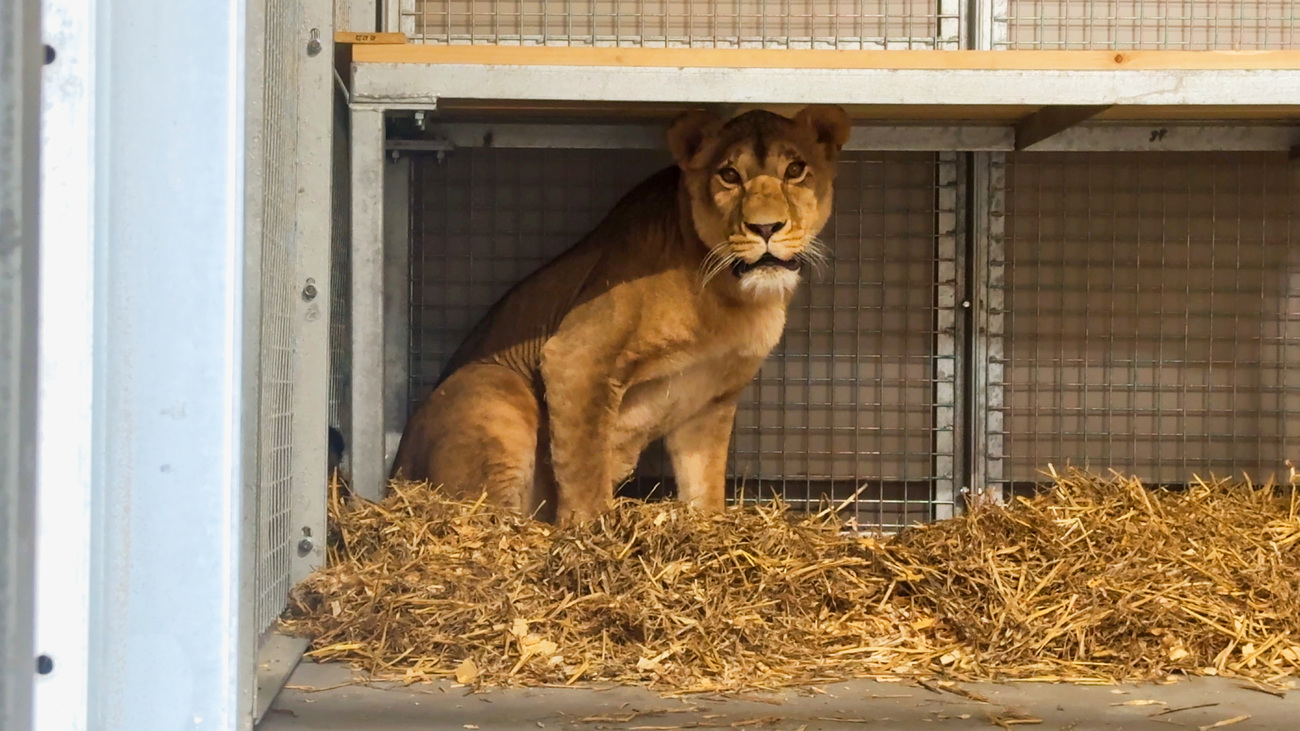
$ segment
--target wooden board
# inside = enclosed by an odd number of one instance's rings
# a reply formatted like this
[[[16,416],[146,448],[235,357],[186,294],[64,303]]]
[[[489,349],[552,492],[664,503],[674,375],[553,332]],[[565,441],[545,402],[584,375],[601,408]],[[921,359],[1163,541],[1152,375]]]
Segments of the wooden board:
[[[365,33],[342,31],[336,31],[334,37],[335,43],[340,44],[371,45],[402,45],[407,43],[407,38],[404,33],[394,32]]]
[[[515,122],[532,120],[551,121],[558,119],[628,121],[634,120],[659,121],[672,119],[682,112],[699,105],[479,100],[444,99],[439,104],[440,116],[456,119],[508,119]],[[859,123],[898,124],[928,123],[1012,124],[1037,111],[1039,107],[1010,105],[959,106],[955,105],[845,105],[846,112]],[[1095,121],[1124,122],[1225,122],[1270,122],[1289,125],[1300,124],[1300,106],[1284,105],[1265,107],[1243,106],[1195,106],[1119,106],[1111,108],[1094,117]],[[784,114],[794,113],[800,106],[764,105],[744,105],[736,110],[759,106]]]
[[[353,57],[355,63],[460,64],[487,65],[683,67],[704,68],[928,69],[949,70],[1300,70],[1300,50],[1268,51],[937,51],[919,50],[867,51],[752,49],[537,47],[488,45],[373,44],[356,46]]]

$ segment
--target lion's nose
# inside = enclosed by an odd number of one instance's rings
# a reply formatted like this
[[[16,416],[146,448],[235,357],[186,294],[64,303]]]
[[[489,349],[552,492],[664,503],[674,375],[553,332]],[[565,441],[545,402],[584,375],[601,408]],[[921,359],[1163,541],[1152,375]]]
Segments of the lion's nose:
[[[765,241],[770,240],[771,236],[783,228],[785,222],[777,222],[761,224],[749,223],[744,224],[748,230],[758,235]]]

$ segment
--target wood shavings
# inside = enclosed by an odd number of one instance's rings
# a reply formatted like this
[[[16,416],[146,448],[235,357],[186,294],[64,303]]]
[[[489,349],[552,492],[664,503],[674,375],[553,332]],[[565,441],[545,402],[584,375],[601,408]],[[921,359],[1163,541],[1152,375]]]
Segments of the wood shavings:
[[[328,565],[295,588],[283,628],[311,638],[311,658],[350,662],[375,677],[409,683],[450,676],[471,687],[498,685],[648,684],[660,692],[725,694],[824,684],[854,677],[1107,683],[1172,679],[1174,674],[1209,674],[1254,680],[1263,688],[1300,670],[1300,539],[1300,496],[1294,487],[1198,481],[1183,492],[1147,488],[1134,479],[1069,471],[1039,495],[1000,505],[985,500],[957,518],[913,528],[885,540],[845,533],[833,510],[797,517],[778,502],[705,516],[677,503],[621,502],[611,513],[583,526],[555,527],[492,509],[483,502],[451,502],[425,484],[393,483],[390,497],[378,504],[331,495]],[[931,689],[963,695],[954,685]]]
[[[1212,729],[1224,727],[1236,724],[1251,719],[1251,714],[1243,714],[1238,716],[1219,721],[1211,724],[1198,727],[1200,731],[1209,731]]]

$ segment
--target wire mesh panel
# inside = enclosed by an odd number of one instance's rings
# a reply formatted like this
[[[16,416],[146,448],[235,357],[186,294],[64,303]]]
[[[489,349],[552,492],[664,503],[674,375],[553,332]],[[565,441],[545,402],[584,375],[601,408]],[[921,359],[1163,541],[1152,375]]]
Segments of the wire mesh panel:
[[[951,504],[953,381],[952,335],[955,208],[955,172],[939,185],[951,156],[852,153],[841,159],[835,214],[824,235],[834,260],[800,292],[791,308],[785,338],[740,400],[729,468],[733,490],[750,498],[771,498],[774,491],[799,508],[861,492],[849,511],[861,524],[888,528],[929,519]],[[638,151],[522,150],[461,150],[444,157],[420,156],[413,166],[410,395],[413,407],[428,394],[445,362],[492,303],[513,284],[574,243],[598,221],[624,192],[667,161],[662,154]],[[633,493],[667,482],[671,469],[657,444],[642,460]]]
[[[448,44],[471,43],[580,46],[839,48],[929,48],[955,46],[959,37],[958,0],[427,0],[401,0],[398,29],[421,42]]]
[[[1006,179],[1004,384],[1005,434],[1002,473],[1012,482],[1036,480],[1049,463],[1131,473],[1154,483],[1186,483],[1196,476],[1285,476],[1284,461],[1297,446],[1294,422],[1300,414],[1300,307],[1300,171],[1281,154],[1140,153],[1060,154],[1027,153],[1011,157]]]
[[[348,121],[347,104],[340,98],[336,98],[334,106],[335,132],[333,138],[332,176],[333,182],[332,192],[333,200],[331,215],[329,356],[330,360],[329,399],[328,423],[344,434],[350,433],[350,387],[351,365],[350,355],[351,319],[350,297],[351,285],[350,217],[351,208]]]
[[[262,182],[260,413],[258,458],[260,475],[257,506],[256,617],[259,629],[270,628],[286,604],[290,585],[291,535],[293,401],[296,255],[295,238],[296,213],[297,55],[298,0],[269,0],[266,9],[265,55],[266,70],[262,104],[263,157],[260,161]]]
[[[1300,5],[1291,0],[1001,0],[1002,15],[995,6],[996,22],[1005,24],[1004,38],[994,42],[1001,48],[1084,49],[1252,50],[1296,48],[1300,42]]]

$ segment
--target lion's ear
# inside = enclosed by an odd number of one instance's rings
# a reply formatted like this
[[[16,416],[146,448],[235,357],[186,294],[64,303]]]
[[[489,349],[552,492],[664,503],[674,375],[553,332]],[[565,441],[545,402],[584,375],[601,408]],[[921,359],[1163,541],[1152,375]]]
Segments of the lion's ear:
[[[795,123],[810,129],[818,143],[823,146],[827,159],[833,161],[848,139],[851,129],[851,122],[847,114],[841,107],[832,105],[810,105],[801,110],[794,118]]]
[[[691,163],[700,152],[708,139],[719,131],[724,122],[713,113],[703,110],[694,110],[685,113],[678,117],[671,126],[667,134],[668,147],[676,163],[684,169],[690,167]]]

